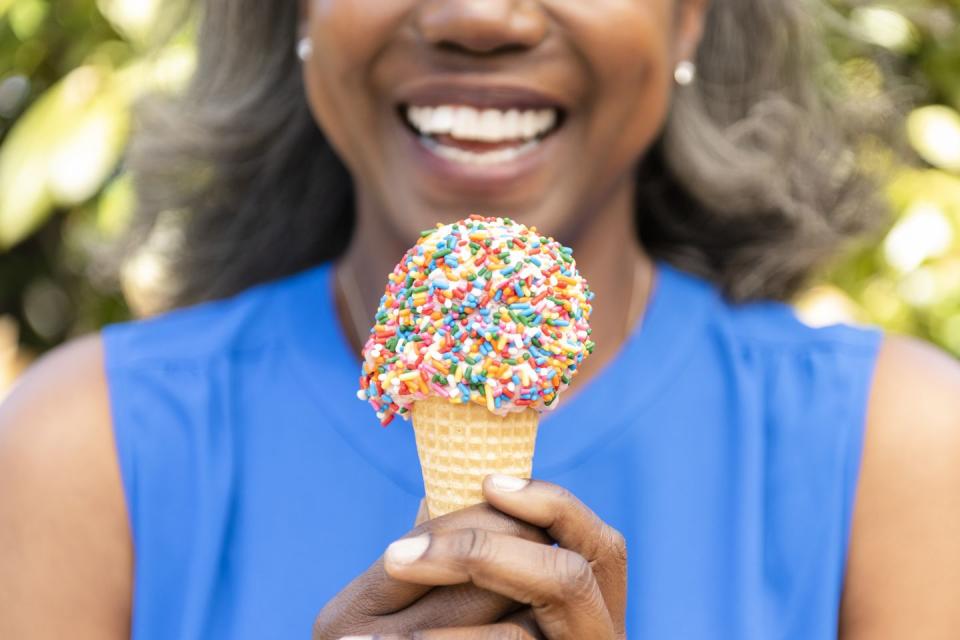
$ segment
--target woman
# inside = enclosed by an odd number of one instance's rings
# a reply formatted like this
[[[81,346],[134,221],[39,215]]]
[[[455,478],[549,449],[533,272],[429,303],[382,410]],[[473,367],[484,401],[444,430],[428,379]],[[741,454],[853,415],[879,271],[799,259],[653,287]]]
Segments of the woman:
[[[7,638],[264,638],[415,635],[424,638],[949,638],[960,624],[960,371],[952,360],[919,343],[849,328],[808,329],[778,303],[847,238],[868,227],[874,208],[864,181],[848,167],[845,130],[811,84],[814,54],[806,10],[790,0],[605,0],[587,3],[559,0],[305,0],[300,3],[206,0],[197,76],[184,97],[147,111],[130,161],[138,175],[142,231],[185,220],[170,313],[77,341],[43,360],[26,378],[0,411],[0,636]],[[475,212],[509,214],[570,244],[596,295],[593,325],[598,347],[561,404],[542,424],[533,483],[487,478],[488,504],[412,527],[422,492],[409,426],[377,427],[372,411],[354,398],[359,351],[387,272],[421,229]]]

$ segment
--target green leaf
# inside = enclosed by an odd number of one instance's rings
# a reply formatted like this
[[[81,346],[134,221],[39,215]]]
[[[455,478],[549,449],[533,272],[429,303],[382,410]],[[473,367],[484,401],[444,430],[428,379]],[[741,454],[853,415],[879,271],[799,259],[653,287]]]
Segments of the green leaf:
[[[118,91],[111,81],[110,70],[87,66],[76,69],[37,100],[15,125],[0,150],[0,249],[7,249],[22,241],[43,224],[57,206],[72,206],[83,202],[95,195],[115,168],[126,140],[129,120],[124,92]]]

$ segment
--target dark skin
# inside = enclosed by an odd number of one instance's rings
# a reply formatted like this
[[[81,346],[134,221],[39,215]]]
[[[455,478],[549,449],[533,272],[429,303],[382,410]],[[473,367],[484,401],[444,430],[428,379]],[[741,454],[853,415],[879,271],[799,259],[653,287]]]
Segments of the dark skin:
[[[592,322],[600,347],[568,393],[573,393],[618,351],[632,318],[622,304],[598,304],[644,295],[655,280],[651,263],[633,236],[631,173],[663,124],[669,105],[672,69],[679,60],[691,58],[699,39],[706,3],[699,0],[486,0],[477,3],[460,0],[303,0],[303,32],[314,39],[314,56],[303,66],[310,106],[355,178],[359,229],[342,265],[351,265],[361,299],[372,306],[383,287],[382,279],[420,229],[476,211],[509,214],[570,243],[599,298]],[[419,524],[406,537],[423,554],[411,561],[410,546],[395,547],[322,609],[316,623],[316,639],[353,634],[430,638],[569,637],[609,638],[623,635],[626,560],[620,536],[562,488],[536,482],[513,492],[498,491],[488,478],[484,488],[489,504]],[[128,638],[130,634],[133,554],[112,433],[101,341],[94,335],[62,347],[31,369],[0,410],[0,638]],[[960,367],[949,357],[911,340],[889,337],[883,346],[872,390],[839,627],[842,640],[947,639],[960,627],[960,389]],[[444,82],[520,86],[547,94],[565,110],[564,125],[551,136],[549,149],[514,172],[450,167],[422,160],[397,115],[397,103],[412,86],[439,78]],[[630,277],[624,260],[636,260],[641,278]],[[338,523],[347,532],[357,523]]]

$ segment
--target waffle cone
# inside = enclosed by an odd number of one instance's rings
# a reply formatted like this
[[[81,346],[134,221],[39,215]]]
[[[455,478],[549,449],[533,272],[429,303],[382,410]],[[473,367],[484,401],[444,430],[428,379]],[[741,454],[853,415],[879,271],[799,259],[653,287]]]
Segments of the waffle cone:
[[[430,398],[413,404],[412,417],[422,470],[428,510],[431,519],[483,501],[481,484],[484,476],[495,473],[524,478],[530,478],[539,416],[534,410],[528,410],[501,417],[476,404],[454,404],[440,398]]]

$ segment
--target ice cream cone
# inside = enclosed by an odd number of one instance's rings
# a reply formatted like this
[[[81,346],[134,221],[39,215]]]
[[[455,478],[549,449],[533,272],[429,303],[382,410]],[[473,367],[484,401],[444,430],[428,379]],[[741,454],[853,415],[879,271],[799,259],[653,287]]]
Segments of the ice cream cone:
[[[440,398],[426,398],[413,404],[412,417],[423,476],[429,515],[433,518],[483,501],[481,485],[484,477],[490,474],[502,474],[524,478],[530,478],[539,417],[537,411],[529,410],[498,416],[477,403],[455,404]]]

